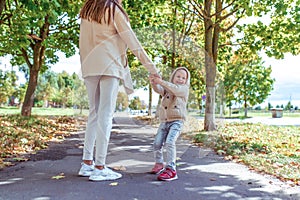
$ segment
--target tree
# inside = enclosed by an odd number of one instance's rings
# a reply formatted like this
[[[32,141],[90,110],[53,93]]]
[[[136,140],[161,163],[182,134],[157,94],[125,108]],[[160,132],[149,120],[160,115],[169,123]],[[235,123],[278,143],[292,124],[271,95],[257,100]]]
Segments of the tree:
[[[289,111],[293,108],[293,104],[292,106],[291,101],[288,101],[288,102],[284,109],[288,111]]]
[[[74,102],[75,107],[79,107],[80,111],[80,113],[81,115],[84,108],[88,108],[88,103],[89,105],[87,91],[83,81],[76,79],[75,84],[76,86],[73,91],[74,100],[73,104]]]
[[[129,106],[129,108],[133,110],[141,110],[142,108],[142,103],[139,97],[137,96],[136,96],[130,101]]]
[[[185,66],[191,71],[191,85],[198,99],[197,101],[201,104],[203,94],[205,90],[204,79],[204,56],[199,56],[199,52],[203,52],[199,44],[201,41],[196,33],[203,32],[200,21],[196,19],[196,15],[183,8],[183,5],[186,5],[185,1],[171,0],[173,1],[157,1],[160,5],[153,6],[153,2],[145,2],[128,6],[126,10],[130,10],[129,15],[130,17],[134,16],[131,22],[140,40],[154,60],[157,61],[157,65],[160,69],[160,73],[164,80],[168,80],[173,69],[179,66]],[[140,63],[134,59],[129,59],[129,61],[136,88],[144,87],[149,90],[149,101],[148,114],[151,114],[152,91],[150,87],[146,88],[149,83],[147,73],[144,69],[140,67]],[[135,7],[142,7],[141,12],[136,12]],[[145,18],[146,22],[141,22],[139,18]]]
[[[0,37],[1,42],[0,47],[2,54],[11,54],[13,57],[11,64],[19,66],[25,63],[28,68],[29,76],[28,85],[23,103],[21,114],[24,116],[30,116],[34,98],[34,94],[37,86],[38,76],[40,72],[45,72],[48,68],[48,64],[53,64],[58,61],[58,57],[55,53],[60,50],[65,53],[67,57],[75,54],[77,45],[78,44],[79,28],[77,20],[77,15],[81,6],[82,1],[68,0],[55,0],[51,1],[47,0],[42,0],[38,1],[32,0],[16,0],[10,2],[8,9],[14,15],[9,19],[9,23],[0,27],[3,34]]]
[[[231,1],[213,0],[189,0],[188,2],[194,7],[193,11],[204,21],[205,35],[205,54],[206,86],[206,101],[204,127],[204,130],[211,131],[216,129],[215,118],[215,98],[217,66],[220,35],[232,29],[242,17],[257,16],[261,16],[264,14],[269,14],[273,25],[269,26],[255,25],[236,26],[246,35],[247,43],[243,43],[243,45],[251,46],[253,51],[257,51],[268,48],[266,52],[270,56],[282,57],[284,55],[279,51],[290,52],[294,54],[299,54],[299,26],[296,24],[299,23],[299,15],[297,2],[290,0],[285,1],[279,0],[270,1],[266,0],[261,1],[255,0],[235,0]],[[268,31],[266,35],[265,30],[269,30]],[[284,30],[280,28],[284,26]]]
[[[125,94],[127,93],[121,92],[119,92],[117,98],[116,109],[120,111],[122,111],[126,109],[126,107],[127,109],[129,105],[128,96]]]
[[[16,85],[16,82],[18,79],[16,75],[15,71],[2,71],[0,68],[0,105],[3,104],[7,103],[9,99],[13,96],[16,97],[16,96],[18,89]]]
[[[43,104],[43,106],[48,107],[49,105],[49,101],[51,101],[51,97],[55,94],[58,89],[57,80],[57,74],[50,70],[48,70],[40,76],[39,76],[38,80],[38,84],[35,93],[35,101],[44,103]]]
[[[247,111],[248,107],[256,105],[262,103],[270,94],[270,92],[273,88],[274,79],[271,78],[271,67],[264,67],[262,60],[259,56],[252,54],[251,55],[251,51],[243,49],[239,49],[233,57],[225,72],[224,83],[226,93],[227,97],[227,104],[230,105],[234,101],[239,104],[243,104],[245,112],[245,117],[247,117]]]
[[[161,25],[163,24],[162,20],[166,18],[163,11],[164,7],[165,0],[144,1],[142,0],[124,0],[122,3],[128,14],[130,18],[130,22],[133,29],[146,51],[153,61],[157,60],[162,53],[165,48],[157,41],[161,41],[161,37],[163,34],[162,27]],[[151,86],[148,79],[148,73],[147,71],[129,50],[128,59],[132,77],[134,81],[134,85],[135,89],[142,88],[149,91],[148,114],[151,115],[152,95],[152,91]],[[162,65],[157,64],[157,68],[164,68],[160,66]]]

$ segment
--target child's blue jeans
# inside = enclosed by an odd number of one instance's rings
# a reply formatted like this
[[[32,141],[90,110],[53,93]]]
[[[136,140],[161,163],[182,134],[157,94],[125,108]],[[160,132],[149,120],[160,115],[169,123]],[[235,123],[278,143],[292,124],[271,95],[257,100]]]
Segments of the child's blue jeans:
[[[163,152],[163,147],[165,147],[166,151],[166,166],[174,170],[176,170],[176,141],[181,132],[183,125],[183,121],[179,120],[175,120],[177,121],[166,122],[162,122],[159,127],[153,144],[155,161],[157,163],[164,163]]]

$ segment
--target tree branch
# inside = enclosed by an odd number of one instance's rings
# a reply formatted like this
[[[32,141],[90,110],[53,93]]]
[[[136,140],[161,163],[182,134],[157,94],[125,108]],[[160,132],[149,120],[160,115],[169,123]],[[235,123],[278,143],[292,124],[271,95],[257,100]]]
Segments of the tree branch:
[[[32,68],[32,64],[30,62],[27,52],[24,48],[19,49],[21,50],[22,56],[30,69]]]
[[[225,29],[222,28],[221,30],[222,32],[226,32],[235,26],[237,23],[241,18],[242,17],[238,17],[230,26]],[[242,12],[243,14],[245,12],[245,8]]]

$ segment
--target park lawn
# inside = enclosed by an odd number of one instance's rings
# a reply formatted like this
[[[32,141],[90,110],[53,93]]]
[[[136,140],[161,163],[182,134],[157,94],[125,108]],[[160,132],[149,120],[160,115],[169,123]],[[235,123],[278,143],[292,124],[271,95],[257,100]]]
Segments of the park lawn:
[[[219,155],[223,155],[225,159],[245,164],[251,169],[255,171],[272,175],[284,181],[289,181],[293,184],[300,185],[300,127],[291,126],[281,127],[260,124],[244,123],[228,123],[220,127],[218,131],[212,132],[200,132],[194,136],[194,142],[202,146],[210,147],[216,151]]]
[[[267,111],[253,112],[249,111],[247,115],[247,118],[257,117],[261,117],[270,118],[272,117],[272,115],[271,111]],[[245,119],[244,113],[241,112],[237,114],[231,114],[230,117],[227,113],[227,115],[220,116],[219,114],[216,114],[216,117],[220,118],[229,119]],[[285,111],[284,113],[283,111],[283,117],[286,118],[300,118],[300,111],[294,112]],[[204,114],[201,114],[201,115],[197,112],[191,112],[190,115],[196,117],[200,117],[198,116],[204,117]]]
[[[62,141],[65,137],[70,135],[73,132],[78,132],[86,120],[85,117],[59,116],[46,116],[48,115],[38,116],[24,117],[18,114],[6,114],[4,115],[0,115],[0,169],[6,166],[12,165],[16,161],[27,161],[26,154],[31,153],[36,153],[36,151],[46,148],[50,141]]]
[[[81,113],[80,109],[66,108],[47,108],[37,107],[33,107],[32,110],[32,115],[47,116],[70,116],[87,115],[88,113],[88,111],[83,109],[81,114],[80,111]],[[0,107],[0,115],[4,115],[19,114],[21,113],[21,108],[17,107]]]

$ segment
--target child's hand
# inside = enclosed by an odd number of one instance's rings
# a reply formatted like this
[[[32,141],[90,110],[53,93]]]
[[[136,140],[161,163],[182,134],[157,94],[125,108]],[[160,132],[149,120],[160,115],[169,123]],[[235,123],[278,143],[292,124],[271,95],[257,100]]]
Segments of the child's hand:
[[[155,75],[154,74],[150,74],[149,79],[151,84],[155,84],[154,81]]]
[[[151,74],[149,77],[151,85],[152,84],[160,84],[162,81],[161,77],[156,74]]]
[[[155,77],[153,80],[154,83],[157,84],[161,84],[162,80],[160,77]]]

